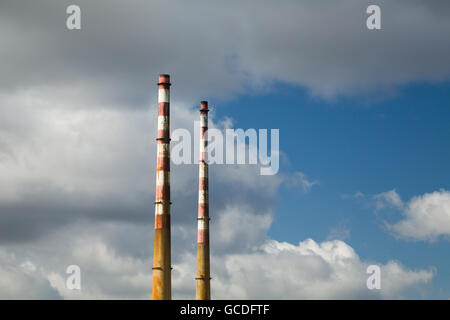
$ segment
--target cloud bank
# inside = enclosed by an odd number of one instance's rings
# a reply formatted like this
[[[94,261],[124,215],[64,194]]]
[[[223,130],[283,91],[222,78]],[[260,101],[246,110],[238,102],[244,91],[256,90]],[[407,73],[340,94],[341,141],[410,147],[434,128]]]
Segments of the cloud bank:
[[[323,98],[363,94],[416,82],[447,81],[450,74],[450,7],[447,1],[379,1],[383,11],[382,32],[369,32],[365,27],[366,1],[286,1],[282,3],[246,1],[211,2],[155,1],[77,1],[82,10],[82,31],[68,31],[65,27],[65,9],[72,1],[23,1],[3,0],[0,4],[0,183],[0,298],[92,299],[97,298],[149,298],[151,287],[152,244],[156,119],[156,78],[159,73],[173,74],[171,127],[191,128],[198,115],[192,106],[202,99],[230,99],[240,94],[269,90],[274,83],[281,82],[304,88],[312,94]],[[280,176],[260,176],[258,166],[218,166],[210,169],[213,240],[214,298],[398,298],[415,287],[431,282],[433,270],[410,270],[394,260],[382,265],[382,291],[370,293],[365,286],[365,269],[369,262],[360,260],[358,255],[347,243],[331,239],[321,243],[311,239],[295,244],[281,243],[267,237],[267,231],[273,221],[279,186],[284,182],[308,190],[318,183],[299,171],[291,182]],[[193,298],[195,234],[197,171],[195,166],[174,166],[172,171],[174,298]],[[438,220],[427,225],[420,237],[448,233],[440,219],[443,211],[434,208],[446,201],[445,194],[423,197],[409,205],[405,222],[392,225],[394,231],[407,236],[430,215]],[[65,289],[66,266],[79,264],[82,271],[82,292]],[[211,116],[211,126],[224,127],[229,121]]]
[[[281,4],[274,1],[228,1],[224,3],[197,1],[154,1],[132,0],[125,5],[120,1],[76,1],[82,11],[82,30],[69,32],[65,26],[65,9],[72,1],[54,1],[24,2],[5,0],[0,5],[0,36],[2,48],[0,59],[8,62],[1,65],[0,87],[3,92],[38,86],[44,88],[56,86],[75,99],[81,95],[90,97],[110,106],[126,103],[139,107],[148,99],[148,87],[159,72],[176,74],[177,96],[187,102],[197,101],[199,96],[227,98],[251,90],[266,89],[278,81],[306,88],[312,94],[322,97],[329,97],[376,92],[411,83],[448,81],[450,74],[450,10],[447,0],[423,1],[378,1],[382,11],[382,31],[369,31],[366,27],[366,9],[372,2],[355,0],[331,1],[285,1]]]

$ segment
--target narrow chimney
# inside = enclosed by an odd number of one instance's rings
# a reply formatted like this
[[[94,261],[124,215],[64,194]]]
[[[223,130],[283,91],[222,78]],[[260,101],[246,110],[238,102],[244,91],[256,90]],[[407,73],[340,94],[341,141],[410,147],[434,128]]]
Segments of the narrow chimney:
[[[157,148],[156,190],[155,213],[154,251],[153,268],[152,300],[171,300],[171,247],[170,224],[170,125],[169,117],[170,115],[170,76],[165,74],[159,75],[158,88],[158,127]]]
[[[200,135],[200,149],[199,172],[199,192],[198,215],[197,259],[196,292],[196,300],[211,300],[210,287],[210,255],[209,232],[209,216],[208,173],[207,154],[206,150],[207,144],[208,116],[208,101],[202,101],[200,107],[200,124],[201,128]]]

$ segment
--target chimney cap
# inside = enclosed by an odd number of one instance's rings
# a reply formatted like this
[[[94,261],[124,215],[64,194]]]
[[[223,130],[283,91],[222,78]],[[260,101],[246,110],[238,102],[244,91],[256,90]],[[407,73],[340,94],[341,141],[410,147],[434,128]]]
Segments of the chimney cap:
[[[165,84],[169,85],[171,84],[170,81],[170,75],[168,74],[160,74],[158,80],[158,84]]]
[[[208,108],[208,102],[206,101],[201,101],[200,104],[200,111],[209,111]]]

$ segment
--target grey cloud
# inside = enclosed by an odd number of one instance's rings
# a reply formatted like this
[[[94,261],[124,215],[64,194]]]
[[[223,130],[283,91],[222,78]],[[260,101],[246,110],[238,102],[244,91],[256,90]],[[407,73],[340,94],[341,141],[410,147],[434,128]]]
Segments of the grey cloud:
[[[25,299],[60,299],[62,298],[56,289],[52,287],[49,281],[37,266],[29,260],[20,258],[4,249],[0,248],[0,299],[16,299],[20,298]]]
[[[57,228],[81,221],[119,221],[146,225],[150,230],[153,226],[155,181],[156,147],[154,138],[156,134],[156,113],[147,109],[141,110],[67,107],[59,109],[59,99],[47,94],[30,93],[25,95],[18,94],[0,99],[12,109],[0,107],[0,115],[6,115],[0,119],[0,176],[0,201],[1,243],[26,242],[48,234]],[[258,166],[232,166],[218,165],[211,167],[211,211],[220,214],[229,204],[240,205],[251,201],[254,212],[263,214],[274,209],[277,200],[276,191],[281,178],[276,176],[265,177],[259,175]],[[174,225],[191,225],[196,221],[197,207],[198,170],[196,165],[172,165],[172,215]],[[192,131],[198,112],[174,102],[172,124],[174,128],[181,127]],[[214,117],[210,124],[214,127]]]
[[[124,5],[122,1],[77,1],[82,9],[83,25],[80,31],[65,30],[65,8],[71,1],[44,1],[34,2],[2,1],[1,39],[3,50],[0,56],[3,62],[0,80],[0,88],[4,91],[33,86],[64,85],[79,89],[83,95],[92,95],[91,89],[95,88],[93,97],[106,104],[130,105],[140,107],[149,101],[149,88],[153,87],[156,75],[161,72],[172,73],[178,98],[191,102],[203,97],[227,98],[236,93],[267,88],[275,80],[306,87],[314,94],[327,97],[343,94],[358,94],[414,82],[448,80],[450,49],[450,11],[445,1],[377,1],[382,8],[382,31],[368,31],[365,26],[365,10],[371,1],[286,1],[282,3],[266,1],[229,1],[225,3],[194,1],[150,2],[135,0]]]

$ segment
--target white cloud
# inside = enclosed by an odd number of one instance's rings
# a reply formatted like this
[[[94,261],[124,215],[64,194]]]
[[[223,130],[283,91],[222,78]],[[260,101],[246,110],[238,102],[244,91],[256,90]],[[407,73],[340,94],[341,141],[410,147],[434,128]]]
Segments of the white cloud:
[[[346,227],[344,223],[342,223],[338,225],[329,229],[328,234],[326,239],[329,240],[341,240],[343,241],[350,238],[350,229]]]
[[[403,210],[404,218],[396,223],[387,225],[389,230],[399,237],[417,240],[435,240],[442,236],[448,238],[450,235],[450,191],[442,190],[414,197],[406,204]]]
[[[288,187],[300,187],[304,192],[308,192],[314,185],[318,185],[320,181],[316,180],[311,181],[307,179],[307,175],[301,172],[298,171],[286,177],[285,178],[285,182]]]
[[[47,277],[54,288],[66,299],[149,299],[151,296],[151,290],[152,276],[151,271],[152,261],[150,257],[143,259],[133,257],[124,253],[120,254],[109,244],[104,239],[87,234],[87,237],[81,241],[76,241],[67,254],[60,256],[60,259],[67,262],[72,261],[81,268],[81,290],[71,290],[66,287],[67,274],[54,270],[50,271]]]
[[[318,243],[310,238],[296,245],[272,240],[266,242],[254,252],[217,255],[212,256],[212,268],[213,278],[212,285],[213,299],[352,299],[360,298],[400,298],[413,289],[430,282],[434,274],[432,269],[415,271],[409,270],[392,260],[381,266],[382,289],[378,291],[369,291],[366,286],[367,275],[365,271],[369,263],[361,261],[352,247],[339,240]],[[151,291],[151,259],[134,259],[118,256],[100,240],[89,239],[90,248],[80,243],[75,245],[69,255],[60,257],[64,259],[69,257],[80,264],[82,271],[82,291],[68,290],[65,286],[66,275],[62,272],[51,272],[45,277],[39,278],[41,283],[49,282],[65,299],[108,299],[112,298],[125,299],[131,298],[148,299]],[[175,299],[192,299],[194,294],[195,256],[190,252],[186,251],[174,266],[173,277],[173,290]],[[11,298],[26,298],[30,296],[20,291],[7,292]],[[17,286],[16,279],[9,277],[11,285]],[[35,297],[45,297],[41,291],[35,293]],[[23,282],[24,287],[28,288],[33,283]],[[85,252],[81,258],[76,252]],[[20,276],[25,278],[25,270]]]
[[[343,198],[364,199],[370,205],[375,207],[377,211],[392,208],[402,213],[403,217],[400,221],[394,222],[385,222],[386,228],[396,237],[405,239],[418,240],[435,241],[441,237],[447,239],[450,234],[450,191],[442,189],[438,191],[423,194],[412,198],[408,201],[403,201],[395,189],[373,195],[370,198],[359,192],[352,195],[343,195]]]
[[[400,197],[396,191],[395,189],[389,191],[374,195],[373,198],[374,198],[376,202],[375,203],[377,209],[382,209],[388,207],[401,208],[403,207],[403,203]]]
[[[356,192],[352,194],[341,194],[341,197],[344,199],[358,199],[365,198],[365,197],[364,193],[363,193],[359,191]]]
[[[265,213],[255,212],[255,209],[250,205],[231,206],[224,208],[224,212],[217,215],[219,218],[213,225],[211,232],[214,236],[214,246],[215,250],[225,250],[228,252],[238,252],[247,251],[257,246],[266,239],[266,233],[273,221],[273,214],[271,210],[267,210]]]
[[[399,298],[414,287],[430,282],[433,276],[433,270],[410,271],[393,260],[381,266],[382,289],[378,291],[367,290],[366,283],[367,278],[366,269],[369,263],[360,260],[354,249],[344,242],[337,240],[318,243],[311,239],[307,239],[297,245],[271,240],[265,242],[257,251],[244,254],[230,254],[219,260],[219,257],[213,257],[215,271],[213,283],[213,298],[224,299],[231,297],[238,299],[343,299],[362,298]]]
[[[247,213],[248,205],[222,213],[217,221],[213,220],[212,247],[212,294],[214,299],[323,299],[400,298],[413,295],[433,279],[435,269],[410,270],[394,260],[383,264],[370,261],[363,261],[351,246],[341,240],[332,240],[319,243],[310,238],[297,244],[270,240],[266,234],[271,221],[270,216]],[[65,299],[149,299],[151,292],[152,270],[152,230],[146,225],[126,224],[122,222],[98,222],[69,225],[33,243],[11,246],[12,251],[21,252],[22,259],[2,258],[2,266],[9,260],[9,273],[0,279],[8,279],[8,286],[14,286],[17,290],[0,291],[0,298],[48,298],[50,292]],[[177,226],[172,238],[173,258],[173,299],[193,299],[195,294],[195,228],[187,230],[188,238]],[[65,269],[73,263],[81,267],[81,290],[67,290]],[[366,270],[369,264],[381,265],[381,290],[368,290],[366,286],[367,275]],[[29,274],[33,275],[35,281],[29,281]],[[229,228],[238,226],[230,233]],[[37,289],[35,283],[41,284]]]

